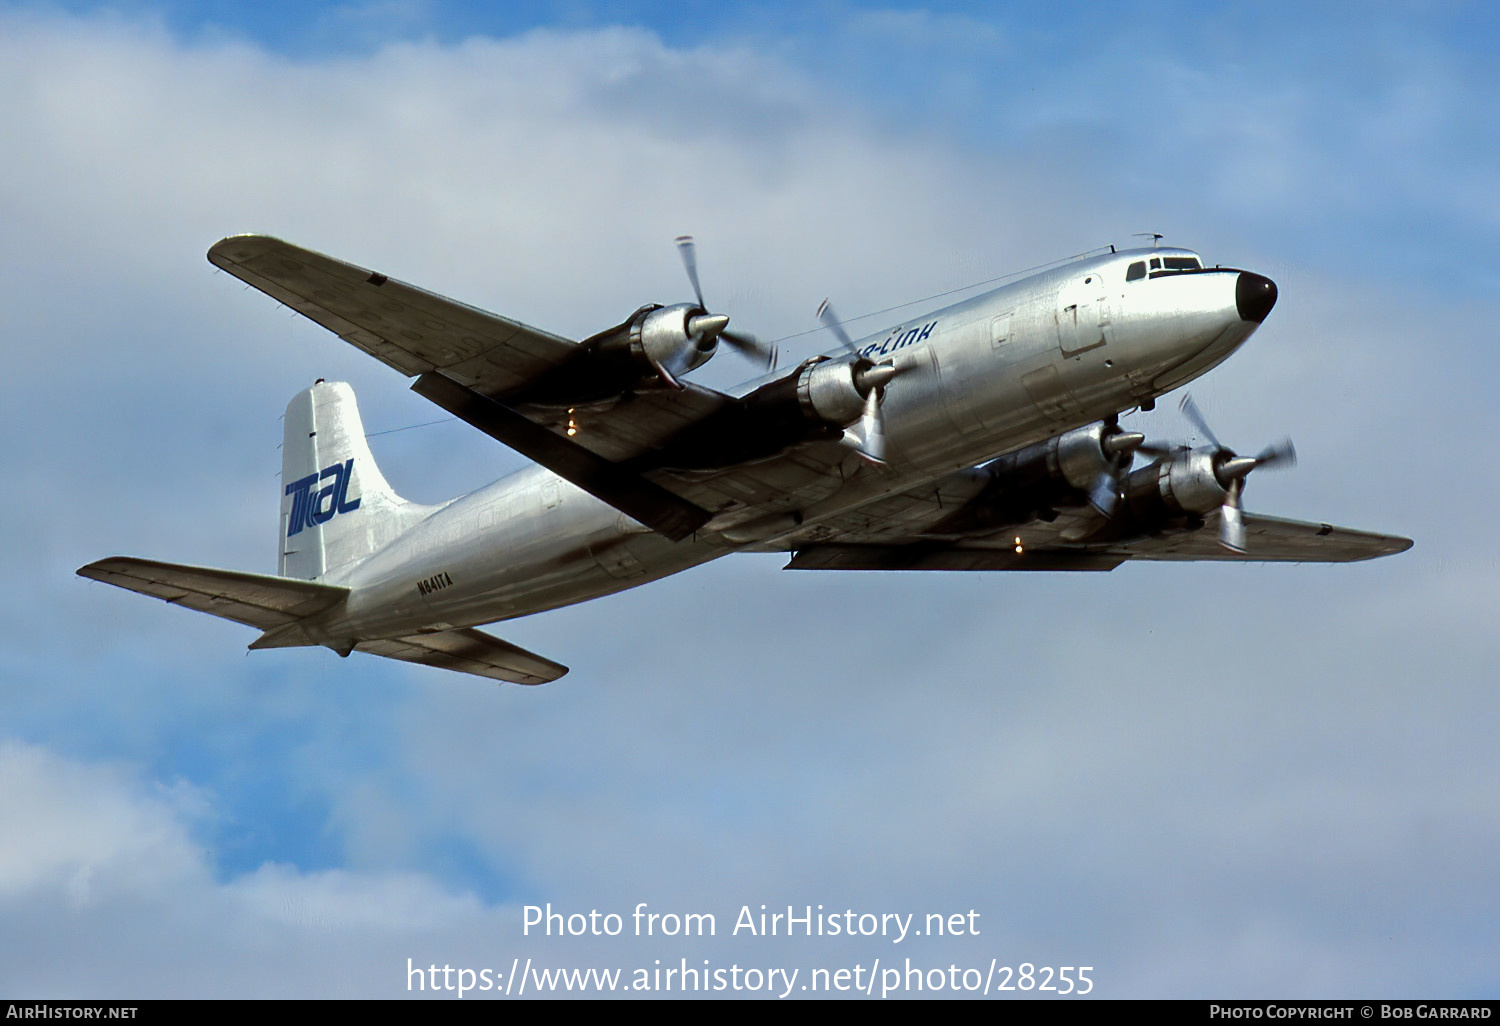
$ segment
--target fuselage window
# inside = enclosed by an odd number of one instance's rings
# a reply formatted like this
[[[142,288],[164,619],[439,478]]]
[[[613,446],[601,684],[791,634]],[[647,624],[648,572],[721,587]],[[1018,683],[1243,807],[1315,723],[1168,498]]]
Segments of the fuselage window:
[[[1161,270],[1161,258],[1152,258],[1150,261],[1150,266],[1152,270]]]
[[[1138,261],[1131,264],[1127,270],[1126,281],[1133,281],[1141,279],[1146,276],[1146,266],[1144,261]]]

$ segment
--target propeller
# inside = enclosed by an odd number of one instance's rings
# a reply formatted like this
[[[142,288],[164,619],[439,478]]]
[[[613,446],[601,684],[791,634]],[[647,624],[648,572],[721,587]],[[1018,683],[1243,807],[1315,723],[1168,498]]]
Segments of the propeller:
[[[774,369],[777,361],[777,348],[760,341],[750,334],[726,330],[730,318],[723,314],[708,314],[698,274],[695,242],[691,235],[676,237],[676,244],[694,292],[698,307],[706,312],[688,319],[688,329],[695,339],[701,351],[710,351],[721,340],[746,357],[764,362],[767,371]]]
[[[1123,478],[1129,471],[1135,452],[1144,447],[1145,435],[1138,432],[1123,432],[1116,430],[1104,435],[1101,443],[1104,454],[1110,459],[1110,465],[1099,473],[1088,490],[1089,503],[1099,514],[1107,519],[1112,517],[1118,506],[1123,488]]]
[[[817,317],[835,336],[838,341],[852,354],[858,355],[852,340],[833,310],[829,301],[826,297],[818,308]]]
[[[1213,468],[1216,478],[1227,494],[1221,507],[1220,542],[1225,548],[1237,553],[1246,552],[1246,530],[1244,525],[1242,499],[1246,476],[1255,469],[1295,466],[1295,450],[1290,438],[1285,438],[1268,446],[1254,457],[1242,457],[1220,443],[1190,395],[1185,394],[1179,405],[1183,414],[1215,449]]]
[[[820,321],[855,359],[851,365],[852,378],[856,389],[865,395],[864,407],[860,419],[860,438],[859,453],[873,463],[885,464],[885,431],[883,421],[882,404],[885,385],[900,372],[892,359],[876,363],[859,354],[853,342],[832,308],[829,300],[825,299],[818,308],[817,315]]]

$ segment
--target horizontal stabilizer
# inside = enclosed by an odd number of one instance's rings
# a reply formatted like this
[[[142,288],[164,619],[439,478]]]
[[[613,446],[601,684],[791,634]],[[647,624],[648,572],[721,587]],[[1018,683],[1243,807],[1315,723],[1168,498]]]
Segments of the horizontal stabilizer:
[[[79,575],[264,630],[278,628],[331,608],[346,596],[348,589],[275,576],[114,556],[88,564],[77,571]]]
[[[554,681],[568,672],[568,668],[529,651],[475,629],[458,629],[391,639],[360,641],[354,650],[389,658],[468,673],[517,684],[536,685]]]

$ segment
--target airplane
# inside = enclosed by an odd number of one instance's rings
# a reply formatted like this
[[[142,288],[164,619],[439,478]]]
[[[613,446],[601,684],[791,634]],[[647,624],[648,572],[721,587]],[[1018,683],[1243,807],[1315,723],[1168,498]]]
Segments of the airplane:
[[[344,656],[357,651],[525,685],[555,681],[568,668],[476,628],[622,591],[738,551],[790,553],[789,570],[1109,571],[1127,560],[1360,561],[1410,549],[1407,539],[1244,512],[1242,497],[1250,473],[1295,462],[1290,440],[1245,457],[1220,442],[1189,397],[1181,410],[1206,445],[1162,447],[1120,427],[1121,413],[1144,408],[1224,361],[1258,329],[1278,300],[1276,283],[1253,271],[1205,264],[1193,250],[1157,246],[1075,257],[941,309],[854,340],[825,301],[818,318],[839,344],[778,373],[775,348],[735,330],[705,302],[692,238],[677,239],[695,301],[643,306],[618,324],[576,342],[265,235],[228,236],[208,250],[209,261],[410,378],[415,392],[525,456],[535,464],[449,503],[422,505],[398,497],[372,459],[351,386],[321,379],[292,398],[285,415],[277,575],[267,575],[114,556],[85,565],[78,574],[260,629],[249,649],[324,646]],[[765,373],[727,392],[685,380],[722,346],[767,364]]]

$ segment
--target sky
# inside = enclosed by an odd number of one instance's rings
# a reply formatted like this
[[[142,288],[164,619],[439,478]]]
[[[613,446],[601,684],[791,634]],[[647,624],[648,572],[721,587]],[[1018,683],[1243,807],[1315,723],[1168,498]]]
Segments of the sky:
[[[0,431],[5,436],[0,671],[0,996],[460,998],[416,987],[409,966],[486,970],[693,967],[799,971],[794,997],[815,969],[1090,967],[1101,997],[1494,997],[1500,990],[1494,853],[1500,849],[1500,752],[1494,742],[1500,561],[1489,515],[1500,499],[1481,446],[1494,422],[1498,19],[1484,4],[1372,5],[1357,20],[1335,5],[618,5],[379,3],[328,5],[0,3]],[[1279,305],[1249,344],[1190,389],[1226,443],[1250,451],[1289,433],[1301,458],[1295,472],[1255,477],[1249,509],[1413,537],[1409,553],[1350,566],[1126,565],[1107,575],[781,573],[778,556],[733,556],[631,592],[505,624],[503,637],[572,666],[563,681],[530,690],[368,657],[299,649],[246,653],[250,630],[76,578],[77,566],[114,553],[271,573],[283,408],[317,376],[352,382],[384,476],[409,499],[438,502],[524,465],[519,457],[425,404],[398,375],[209,265],[203,253],[224,234],[264,231],[573,338],[689,294],[671,239],[694,233],[705,292],[740,328],[783,341],[783,363],[822,348],[813,311],[828,296],[849,320],[1147,232],[1278,281]],[[978,917],[958,936],[753,936],[732,926],[759,909]],[[619,937],[528,935],[526,907],[622,916]],[[631,912],[714,914],[714,937],[635,936]],[[1189,431],[1167,400],[1125,424],[1172,442]],[[725,386],[753,369],[727,355],[695,376]]]

